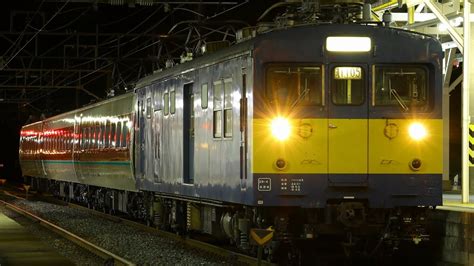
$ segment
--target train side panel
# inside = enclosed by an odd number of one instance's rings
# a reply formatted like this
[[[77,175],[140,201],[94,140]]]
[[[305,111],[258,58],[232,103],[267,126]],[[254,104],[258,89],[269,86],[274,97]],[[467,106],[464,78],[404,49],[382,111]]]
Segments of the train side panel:
[[[190,197],[199,197],[211,200],[234,202],[251,202],[247,188],[251,178],[249,174],[250,162],[249,155],[241,156],[241,145],[244,133],[241,129],[240,108],[243,90],[241,84],[246,83],[246,96],[252,93],[252,62],[249,55],[245,54],[189,71],[155,81],[151,85],[137,89],[139,96],[138,101],[151,102],[157,107],[149,111],[150,117],[143,119],[143,128],[150,140],[145,146],[145,150],[149,150],[144,163],[146,170],[142,178],[138,178],[140,189]],[[146,118],[147,106],[137,102],[136,106],[146,106],[140,110]],[[203,101],[203,93],[207,94]],[[139,167],[139,160],[135,167]]]
[[[50,179],[77,183],[78,182],[73,163],[74,127],[75,122],[74,113],[69,113],[59,115],[45,120],[43,126],[43,139],[41,144],[42,156],[42,163],[44,166],[46,178]]]
[[[136,187],[133,169],[132,153],[133,145],[131,141],[133,138],[133,109],[134,94],[126,94],[128,95],[119,96],[103,103],[95,105],[87,109],[79,110],[76,114],[76,120],[79,121],[78,130],[80,138],[74,152],[74,164],[78,177],[80,183],[91,185],[131,191],[136,191]]]
[[[43,122],[38,122],[23,126],[20,133],[19,156],[20,164],[23,176],[34,177],[44,177],[44,170],[43,165],[41,159],[41,146],[43,126]]]

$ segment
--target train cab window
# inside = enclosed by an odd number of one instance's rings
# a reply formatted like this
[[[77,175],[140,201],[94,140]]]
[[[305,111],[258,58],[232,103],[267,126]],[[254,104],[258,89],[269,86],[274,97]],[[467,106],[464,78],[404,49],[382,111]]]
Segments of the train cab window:
[[[150,119],[151,117],[151,112],[152,104],[151,97],[149,98],[147,98],[146,107],[146,115],[147,119]]]
[[[297,105],[308,106],[315,106],[322,105],[323,87],[323,82],[322,67],[318,66],[308,66],[292,64],[293,65],[270,65],[266,70],[266,97],[273,103],[275,103],[280,106],[289,106],[293,107]]]
[[[207,109],[208,105],[208,85],[209,84],[205,83],[201,85],[201,108],[203,109]]]
[[[360,105],[364,102],[365,98],[365,78],[364,71],[361,67],[353,66],[338,66],[333,69],[331,77],[331,88],[332,100],[333,104],[340,105]]]
[[[378,106],[399,106],[406,111],[411,107],[426,107],[428,100],[427,90],[428,86],[427,70],[421,66],[411,66],[401,65],[399,66],[391,65],[389,66],[374,66],[373,76],[373,97],[374,95],[373,105]]]
[[[222,101],[222,81],[220,80],[213,83],[213,134],[214,138],[221,138],[222,136],[222,106],[223,108]]]
[[[232,118],[233,114],[232,109],[232,79],[229,78],[224,80],[224,137],[228,138],[232,137]]]
[[[164,105],[164,115],[168,115],[169,113],[169,95],[168,93],[164,93],[163,97]]]
[[[175,91],[171,91],[170,94],[170,113],[173,114],[176,112],[176,93]]]

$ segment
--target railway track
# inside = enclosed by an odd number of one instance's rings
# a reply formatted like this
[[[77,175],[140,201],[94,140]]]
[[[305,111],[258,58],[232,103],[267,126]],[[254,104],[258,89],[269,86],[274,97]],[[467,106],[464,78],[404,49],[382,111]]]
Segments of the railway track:
[[[125,259],[90,242],[61,227],[38,216],[20,207],[2,200],[0,200],[0,204],[4,205],[7,208],[19,214],[38,223],[49,230],[55,233],[60,235],[65,238],[79,246],[87,250],[103,259],[107,263],[114,263],[111,265],[135,265],[134,263]]]
[[[87,212],[97,217],[108,220],[118,225],[129,226],[150,234],[159,236],[173,241],[183,246],[193,249],[204,251],[223,258],[223,261],[229,262],[234,265],[254,265],[258,264],[258,260],[256,258],[232,251],[228,249],[187,237],[164,231],[130,220],[91,209],[83,206],[72,203],[67,203],[52,197],[42,196],[35,198],[41,201],[53,202],[53,204],[59,204],[63,205],[67,204],[68,207]],[[3,191],[8,195],[16,198],[20,200],[26,200],[24,192]],[[118,261],[115,265],[130,265],[134,263],[127,261],[129,264]],[[4,205],[8,206],[13,204],[4,201],[0,201]],[[108,253],[103,253],[100,257],[104,258],[107,256],[111,257]],[[261,265],[273,265],[262,260]],[[35,219],[41,219],[41,218],[27,211],[22,210],[36,217]],[[44,226],[53,227],[48,225],[49,222],[45,221]],[[34,196],[30,194],[27,199],[33,199]],[[12,207],[12,209],[16,212],[15,206]],[[38,220],[42,225],[43,225],[42,221]],[[82,240],[78,245],[82,245]],[[85,248],[89,250],[88,246],[83,248]]]
[[[68,203],[69,207],[80,209],[88,211],[97,216],[122,224],[132,226],[141,230],[162,236],[173,240],[190,247],[195,248],[206,251],[225,258],[226,259],[235,261],[236,263],[240,263],[252,265],[258,264],[257,259],[240,253],[231,251],[228,249],[197,240],[154,228],[141,223],[115,216],[95,210],[76,204],[72,203]],[[261,262],[261,265],[271,265],[273,264],[266,262]]]

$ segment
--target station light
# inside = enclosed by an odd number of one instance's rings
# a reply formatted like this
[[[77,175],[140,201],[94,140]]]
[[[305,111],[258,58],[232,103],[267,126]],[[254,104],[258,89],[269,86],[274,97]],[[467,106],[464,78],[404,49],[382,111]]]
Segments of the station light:
[[[343,52],[341,53],[350,52],[367,52],[371,50],[371,39],[368,37],[360,37],[338,36],[330,36],[332,37],[327,37],[326,42],[326,49],[331,52]]]

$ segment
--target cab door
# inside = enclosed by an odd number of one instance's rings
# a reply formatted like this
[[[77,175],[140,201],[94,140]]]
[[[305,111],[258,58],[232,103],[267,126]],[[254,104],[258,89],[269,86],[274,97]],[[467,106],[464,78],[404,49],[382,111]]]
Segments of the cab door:
[[[368,104],[367,85],[368,69],[366,65],[343,64],[334,64],[329,66],[329,76],[328,125],[328,179],[330,186],[363,186],[367,185],[368,156]]]

